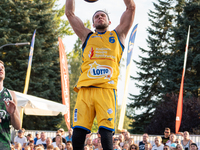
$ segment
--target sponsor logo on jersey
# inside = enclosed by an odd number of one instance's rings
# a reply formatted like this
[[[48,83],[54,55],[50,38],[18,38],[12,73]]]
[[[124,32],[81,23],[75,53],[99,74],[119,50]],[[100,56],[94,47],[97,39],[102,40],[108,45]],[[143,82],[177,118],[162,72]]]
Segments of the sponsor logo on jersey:
[[[5,119],[6,113],[6,111],[4,110],[0,110],[0,118]]]
[[[93,36],[90,38],[103,38],[101,36],[95,35],[97,36]]]
[[[112,114],[113,112],[114,111],[110,108],[107,110],[108,114]]]
[[[101,78],[105,77],[105,79],[110,79],[112,77],[112,73],[113,73],[112,67],[105,65],[101,65],[96,63],[96,61],[93,63],[89,65],[91,66],[87,74],[88,77],[91,78],[95,79],[97,78]]]
[[[74,112],[74,122],[77,122],[77,113],[78,109],[75,109]]]

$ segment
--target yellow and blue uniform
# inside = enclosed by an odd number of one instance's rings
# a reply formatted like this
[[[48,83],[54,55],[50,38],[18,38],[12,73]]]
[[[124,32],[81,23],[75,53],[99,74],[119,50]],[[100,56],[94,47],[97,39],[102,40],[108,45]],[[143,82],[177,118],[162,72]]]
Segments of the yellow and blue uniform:
[[[81,66],[81,75],[79,78],[75,91],[78,91],[78,95],[77,100],[74,111],[73,128],[82,128],[90,131],[92,126],[95,115],[97,118],[99,128],[105,128],[109,130],[114,131],[114,125],[116,112],[117,102],[117,91],[116,93],[119,71],[119,66],[120,62],[124,49],[115,30],[111,31],[106,31],[102,33],[97,32],[88,34],[88,36],[82,48],[82,60],[83,62]]]

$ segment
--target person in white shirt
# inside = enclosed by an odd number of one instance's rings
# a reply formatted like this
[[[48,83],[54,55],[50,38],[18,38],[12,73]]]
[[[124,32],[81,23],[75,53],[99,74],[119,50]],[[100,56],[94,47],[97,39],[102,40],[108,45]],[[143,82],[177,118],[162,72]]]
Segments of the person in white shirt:
[[[36,145],[42,144],[46,150],[46,136],[45,132],[41,132],[41,137],[38,141],[37,139]]]
[[[175,142],[176,140],[176,135],[173,133],[171,133],[169,139],[166,143],[166,146],[167,144],[170,148],[171,146],[172,143],[177,143]]]
[[[162,143],[162,139],[161,136],[156,136],[155,140],[155,144],[152,148],[152,150],[163,150],[164,146]]]
[[[18,132],[18,137],[17,135],[14,139],[14,142],[15,144],[20,143],[23,149],[24,148],[25,148],[27,141],[26,137],[24,135],[23,131],[20,129]]]

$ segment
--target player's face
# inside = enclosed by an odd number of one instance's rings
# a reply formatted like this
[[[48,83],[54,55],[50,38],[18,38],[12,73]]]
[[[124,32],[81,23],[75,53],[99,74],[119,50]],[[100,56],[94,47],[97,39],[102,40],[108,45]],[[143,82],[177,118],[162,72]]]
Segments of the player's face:
[[[5,76],[5,69],[3,64],[1,62],[0,65],[0,80],[4,80]]]
[[[94,22],[93,26],[97,29],[106,29],[110,24],[111,23],[108,19],[107,15],[103,12],[99,11],[101,12],[98,12],[94,15],[93,20]]]

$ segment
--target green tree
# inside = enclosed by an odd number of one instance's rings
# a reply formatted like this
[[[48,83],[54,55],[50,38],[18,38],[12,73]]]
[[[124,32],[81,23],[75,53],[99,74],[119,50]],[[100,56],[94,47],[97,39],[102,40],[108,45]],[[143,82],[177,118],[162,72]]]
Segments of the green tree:
[[[175,132],[175,122],[177,105],[178,99],[178,95],[176,94],[167,94],[163,97],[164,101],[162,102],[156,107],[155,114],[147,128],[146,128],[144,132],[155,135],[157,134],[162,135],[165,128],[165,127],[169,127],[171,130],[171,132]],[[183,112],[181,125],[179,131],[188,131],[191,133],[193,133],[196,126],[197,128],[200,122],[200,99],[195,97],[187,97],[189,98],[184,98],[183,103]]]
[[[177,17],[177,22],[178,26],[174,27],[174,32],[175,44],[172,50],[172,56],[171,54],[168,60],[167,66],[165,69],[165,73],[168,77],[164,85],[166,87],[164,91],[166,93],[173,91],[174,93],[178,93],[179,91],[181,80],[184,60],[185,54],[185,48],[187,37],[189,24],[191,26],[190,38],[188,52],[186,70],[185,68],[184,90],[184,95],[192,95],[196,97],[198,96],[198,92],[200,81],[200,71],[199,67],[200,67],[199,61],[200,55],[199,56],[200,50],[199,48],[200,44],[199,38],[200,36],[199,32],[200,30],[199,22],[200,24],[200,11],[199,13],[200,4],[196,2],[192,2],[187,3],[183,9],[183,13]]]
[[[55,19],[61,17],[56,15],[57,11],[53,9],[55,1],[49,0],[42,1],[40,0],[31,1],[21,0],[9,1],[5,0],[1,0],[0,3],[0,40],[1,44],[13,43],[31,41],[33,32],[35,29],[37,30],[32,64],[31,74],[28,93],[29,94],[41,97],[52,100],[57,102],[61,102],[61,94],[60,75],[59,66],[58,37],[61,33],[57,30],[60,28],[60,24]],[[4,84],[4,86],[12,90],[23,92],[25,81],[26,72],[28,63],[29,51],[29,46],[18,47],[14,47],[10,46],[8,47],[4,47],[0,52],[0,59],[5,62],[6,72],[6,78]],[[30,116],[24,115],[23,126],[26,129],[49,130],[55,130],[57,129],[56,125],[63,119],[61,115],[54,117],[48,117]]]
[[[168,1],[158,0],[158,4],[154,3],[155,11],[150,10],[149,16],[149,20],[152,26],[153,27],[148,27],[147,31],[149,34],[147,41],[148,45],[148,50],[141,48],[140,49],[145,56],[140,56],[140,62],[134,61],[139,69],[142,71],[138,72],[137,71],[138,77],[131,77],[132,79],[137,80],[136,87],[140,88],[140,95],[135,95],[131,94],[129,108],[140,109],[145,107],[145,111],[141,114],[134,117],[135,122],[132,123],[133,129],[131,132],[136,133],[143,133],[145,128],[150,121],[153,116],[153,111],[158,103],[161,95],[160,91],[164,88],[161,81],[162,70],[165,66],[166,62],[166,57],[170,51],[169,50],[172,40],[171,35],[172,37],[171,29],[172,31],[172,24],[174,17],[170,12],[173,10],[172,1]]]

